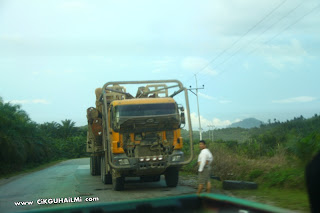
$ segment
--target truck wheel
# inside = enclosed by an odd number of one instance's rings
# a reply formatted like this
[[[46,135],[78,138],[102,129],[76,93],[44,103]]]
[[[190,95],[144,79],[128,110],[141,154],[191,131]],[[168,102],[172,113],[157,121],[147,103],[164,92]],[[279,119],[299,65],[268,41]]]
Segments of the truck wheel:
[[[224,180],[222,185],[223,187],[223,189],[228,190],[245,189],[256,189],[258,188],[258,184],[254,182],[242,181],[228,180]]]
[[[107,173],[109,174],[106,174],[105,180],[105,184],[112,184],[112,176],[110,172]]]
[[[97,159],[96,156],[91,156],[90,159],[90,174],[93,176],[97,175],[96,173],[98,172],[96,171],[97,169],[97,162],[96,164]]]
[[[105,168],[104,157],[101,157],[100,162],[100,170],[101,172],[100,173],[102,182],[104,183],[105,175],[104,176],[105,172]]]
[[[121,176],[122,177],[115,177],[114,173],[112,171],[112,180],[113,190],[118,191],[120,191],[124,189],[124,186],[125,178]]]
[[[91,158],[93,158],[91,155],[90,160],[90,174],[93,175],[93,159]]]
[[[110,172],[109,171],[107,175],[106,172],[106,167],[105,158],[104,156],[100,158],[100,171],[101,179],[104,184],[111,184],[112,182],[112,180]]]
[[[90,172],[92,176],[100,175],[100,157],[98,156],[91,156],[90,159]]]
[[[96,167],[96,171],[95,175],[100,175],[101,173],[101,168],[100,170],[101,164],[101,158],[100,160],[101,157],[100,156],[96,156],[96,164],[95,169]]]
[[[179,169],[176,167],[171,167],[167,168],[167,169],[165,173],[165,180],[168,187],[176,187],[178,183],[179,177]]]
[[[153,176],[153,181],[155,182],[159,182],[160,180],[160,175],[155,175],[157,176]]]

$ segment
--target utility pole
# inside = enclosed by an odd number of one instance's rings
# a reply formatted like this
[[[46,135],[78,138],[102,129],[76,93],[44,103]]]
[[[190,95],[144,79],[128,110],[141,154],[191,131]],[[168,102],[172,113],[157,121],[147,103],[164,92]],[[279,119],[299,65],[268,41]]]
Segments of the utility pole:
[[[211,125],[207,125],[208,128],[209,126],[209,132],[208,130],[209,134],[209,138],[207,139],[211,140],[210,129]]]
[[[212,136],[212,139],[210,138],[213,143],[213,140],[214,140],[214,135],[213,135],[213,131],[212,131],[211,136]],[[214,125],[208,125],[209,128],[215,128],[215,126]],[[210,129],[209,129],[209,132],[210,132]],[[212,130],[213,130],[213,129]]]
[[[202,88],[198,88],[198,86],[197,77],[195,73],[196,84],[196,88],[192,88],[191,87],[190,85],[190,89],[189,89],[192,93],[196,95],[197,99],[197,104],[198,114],[199,126],[200,140],[202,140],[202,131],[200,117],[199,101],[198,100],[198,89],[204,89],[204,85],[201,86],[203,86]],[[196,93],[193,92],[194,91],[191,91],[195,89],[196,91]]]
[[[198,113],[199,125],[200,139],[201,141],[202,139],[202,131],[201,127],[200,114],[199,104],[198,97],[198,86],[197,77],[195,73],[196,85],[196,91],[197,103]]]

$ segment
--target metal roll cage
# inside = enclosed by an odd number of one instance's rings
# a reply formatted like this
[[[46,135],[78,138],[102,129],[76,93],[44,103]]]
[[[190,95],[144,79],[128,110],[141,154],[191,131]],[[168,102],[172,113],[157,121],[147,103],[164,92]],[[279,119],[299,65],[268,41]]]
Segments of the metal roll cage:
[[[109,162],[112,168],[119,169],[123,169],[127,168],[123,166],[118,166],[114,164],[111,160],[111,149],[110,144],[108,141],[109,139],[107,134],[106,134],[109,130],[108,114],[107,97],[106,90],[109,85],[117,84],[121,85],[126,84],[147,84],[152,83],[150,84],[163,83],[177,83],[177,85],[176,86],[166,87],[168,88],[179,87],[179,90],[170,95],[169,96],[169,97],[173,97],[178,94],[184,91],[185,95],[186,108],[188,121],[189,134],[190,142],[190,152],[191,154],[188,160],[178,163],[170,164],[172,163],[168,162],[169,167],[170,165],[179,166],[188,164],[192,161],[193,157],[193,152],[192,129],[189,104],[188,91],[179,80],[155,80],[151,81],[119,81],[109,82],[105,84],[102,88],[102,93],[99,100],[103,102],[103,122],[105,122],[103,134],[103,143],[104,151],[106,151]]]

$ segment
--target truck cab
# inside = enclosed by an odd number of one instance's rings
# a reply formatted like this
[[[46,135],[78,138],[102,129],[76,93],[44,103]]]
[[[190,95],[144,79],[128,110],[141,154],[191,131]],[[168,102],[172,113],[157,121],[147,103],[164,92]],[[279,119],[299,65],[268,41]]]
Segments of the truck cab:
[[[160,181],[160,175],[164,175],[168,187],[175,187],[178,182],[180,167],[192,159],[184,161],[184,153],[182,152],[183,142],[181,135],[181,129],[185,124],[185,120],[184,107],[177,104],[172,95],[168,95],[168,86],[163,82],[155,81],[148,85],[139,87],[135,97],[126,92],[123,82],[113,82],[105,84],[101,91],[101,95],[96,103],[99,115],[101,120],[96,122],[101,124],[101,128],[95,127],[94,123],[88,126],[88,132],[97,132],[96,129],[100,129],[96,135],[91,134],[91,144],[101,145],[100,149],[91,150],[92,154],[92,162],[89,166],[96,167],[95,172],[99,166],[102,182],[107,184],[112,182],[114,190],[122,190],[124,187],[125,177],[139,177],[143,180],[148,181]],[[173,80],[179,90],[174,93],[187,92],[180,82]],[[189,121],[189,128],[192,126]],[[97,142],[100,138],[101,143]],[[188,110],[190,107],[186,104]]]

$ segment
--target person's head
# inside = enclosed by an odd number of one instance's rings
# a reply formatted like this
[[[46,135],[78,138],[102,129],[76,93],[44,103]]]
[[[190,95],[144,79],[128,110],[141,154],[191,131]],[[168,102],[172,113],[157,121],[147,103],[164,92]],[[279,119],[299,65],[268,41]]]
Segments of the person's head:
[[[206,148],[206,142],[204,140],[200,140],[199,142],[199,146],[201,150]]]

